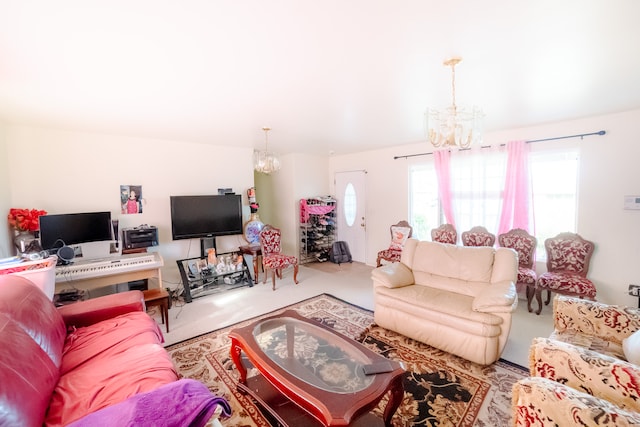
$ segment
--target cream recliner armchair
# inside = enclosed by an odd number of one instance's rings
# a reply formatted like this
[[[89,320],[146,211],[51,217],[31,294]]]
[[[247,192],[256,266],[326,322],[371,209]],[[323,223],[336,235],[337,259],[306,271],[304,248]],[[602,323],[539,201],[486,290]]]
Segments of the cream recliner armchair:
[[[513,388],[514,425],[541,425],[622,426],[640,425],[640,350],[640,309],[611,305],[559,295],[554,298],[554,331],[549,338],[535,338],[530,349],[530,377],[517,382]]]

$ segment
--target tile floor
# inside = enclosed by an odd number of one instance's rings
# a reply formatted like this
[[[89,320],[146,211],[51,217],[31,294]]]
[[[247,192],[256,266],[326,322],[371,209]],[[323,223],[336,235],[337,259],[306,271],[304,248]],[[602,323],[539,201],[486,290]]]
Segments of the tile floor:
[[[170,345],[195,336],[257,316],[322,293],[327,293],[361,307],[373,310],[373,296],[370,275],[372,267],[359,263],[337,265],[329,262],[302,265],[298,275],[299,285],[293,283],[293,270],[289,269],[284,271],[283,279],[276,282],[276,290],[272,291],[270,281],[263,285],[262,280],[256,285],[196,298],[189,305],[179,301],[174,301],[169,311],[170,323],[170,332],[165,334],[166,345]],[[545,306],[539,316],[527,311],[526,302],[522,296],[513,317],[512,330],[501,358],[528,367],[528,350],[532,338],[538,336],[549,336],[553,329],[551,305]],[[160,321],[159,312],[154,316]]]

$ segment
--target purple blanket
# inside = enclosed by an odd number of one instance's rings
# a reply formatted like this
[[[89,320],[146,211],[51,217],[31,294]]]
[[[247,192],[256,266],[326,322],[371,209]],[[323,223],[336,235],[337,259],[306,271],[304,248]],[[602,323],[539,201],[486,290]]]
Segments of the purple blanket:
[[[178,427],[189,426],[194,427],[205,426],[219,405],[224,416],[229,416],[231,412],[230,406],[224,398],[214,396],[205,385],[195,380],[187,379],[181,379],[145,393],[141,393],[115,405],[94,412],[69,425],[73,427],[114,427],[131,426]]]

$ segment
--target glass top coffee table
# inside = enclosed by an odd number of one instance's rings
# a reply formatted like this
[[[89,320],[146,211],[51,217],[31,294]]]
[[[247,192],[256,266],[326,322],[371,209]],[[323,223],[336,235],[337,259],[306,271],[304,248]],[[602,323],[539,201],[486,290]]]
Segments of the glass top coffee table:
[[[230,331],[231,347],[230,354],[240,374],[239,389],[250,394],[265,409],[281,423],[288,426],[313,425],[336,426],[360,426],[391,425],[391,419],[401,402],[404,393],[402,379],[405,370],[401,364],[383,357],[355,341],[315,321],[302,317],[294,310],[287,310],[280,314],[259,320],[247,326]],[[381,419],[370,413],[388,392],[390,396]],[[247,368],[242,361],[242,351],[260,373],[247,379]]]

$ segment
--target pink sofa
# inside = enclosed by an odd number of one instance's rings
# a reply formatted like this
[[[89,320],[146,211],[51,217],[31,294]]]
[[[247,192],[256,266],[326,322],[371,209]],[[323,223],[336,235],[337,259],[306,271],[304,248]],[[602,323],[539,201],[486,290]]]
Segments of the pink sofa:
[[[63,426],[83,419],[87,415],[125,402],[136,395],[163,389],[178,379],[178,375],[168,354],[161,345],[164,339],[157,323],[146,314],[142,291],[132,291],[110,295],[73,304],[57,309],[41,290],[26,278],[13,275],[3,275],[0,279],[0,424],[27,426]],[[203,384],[206,398],[213,397]],[[168,411],[160,405],[155,412]]]

